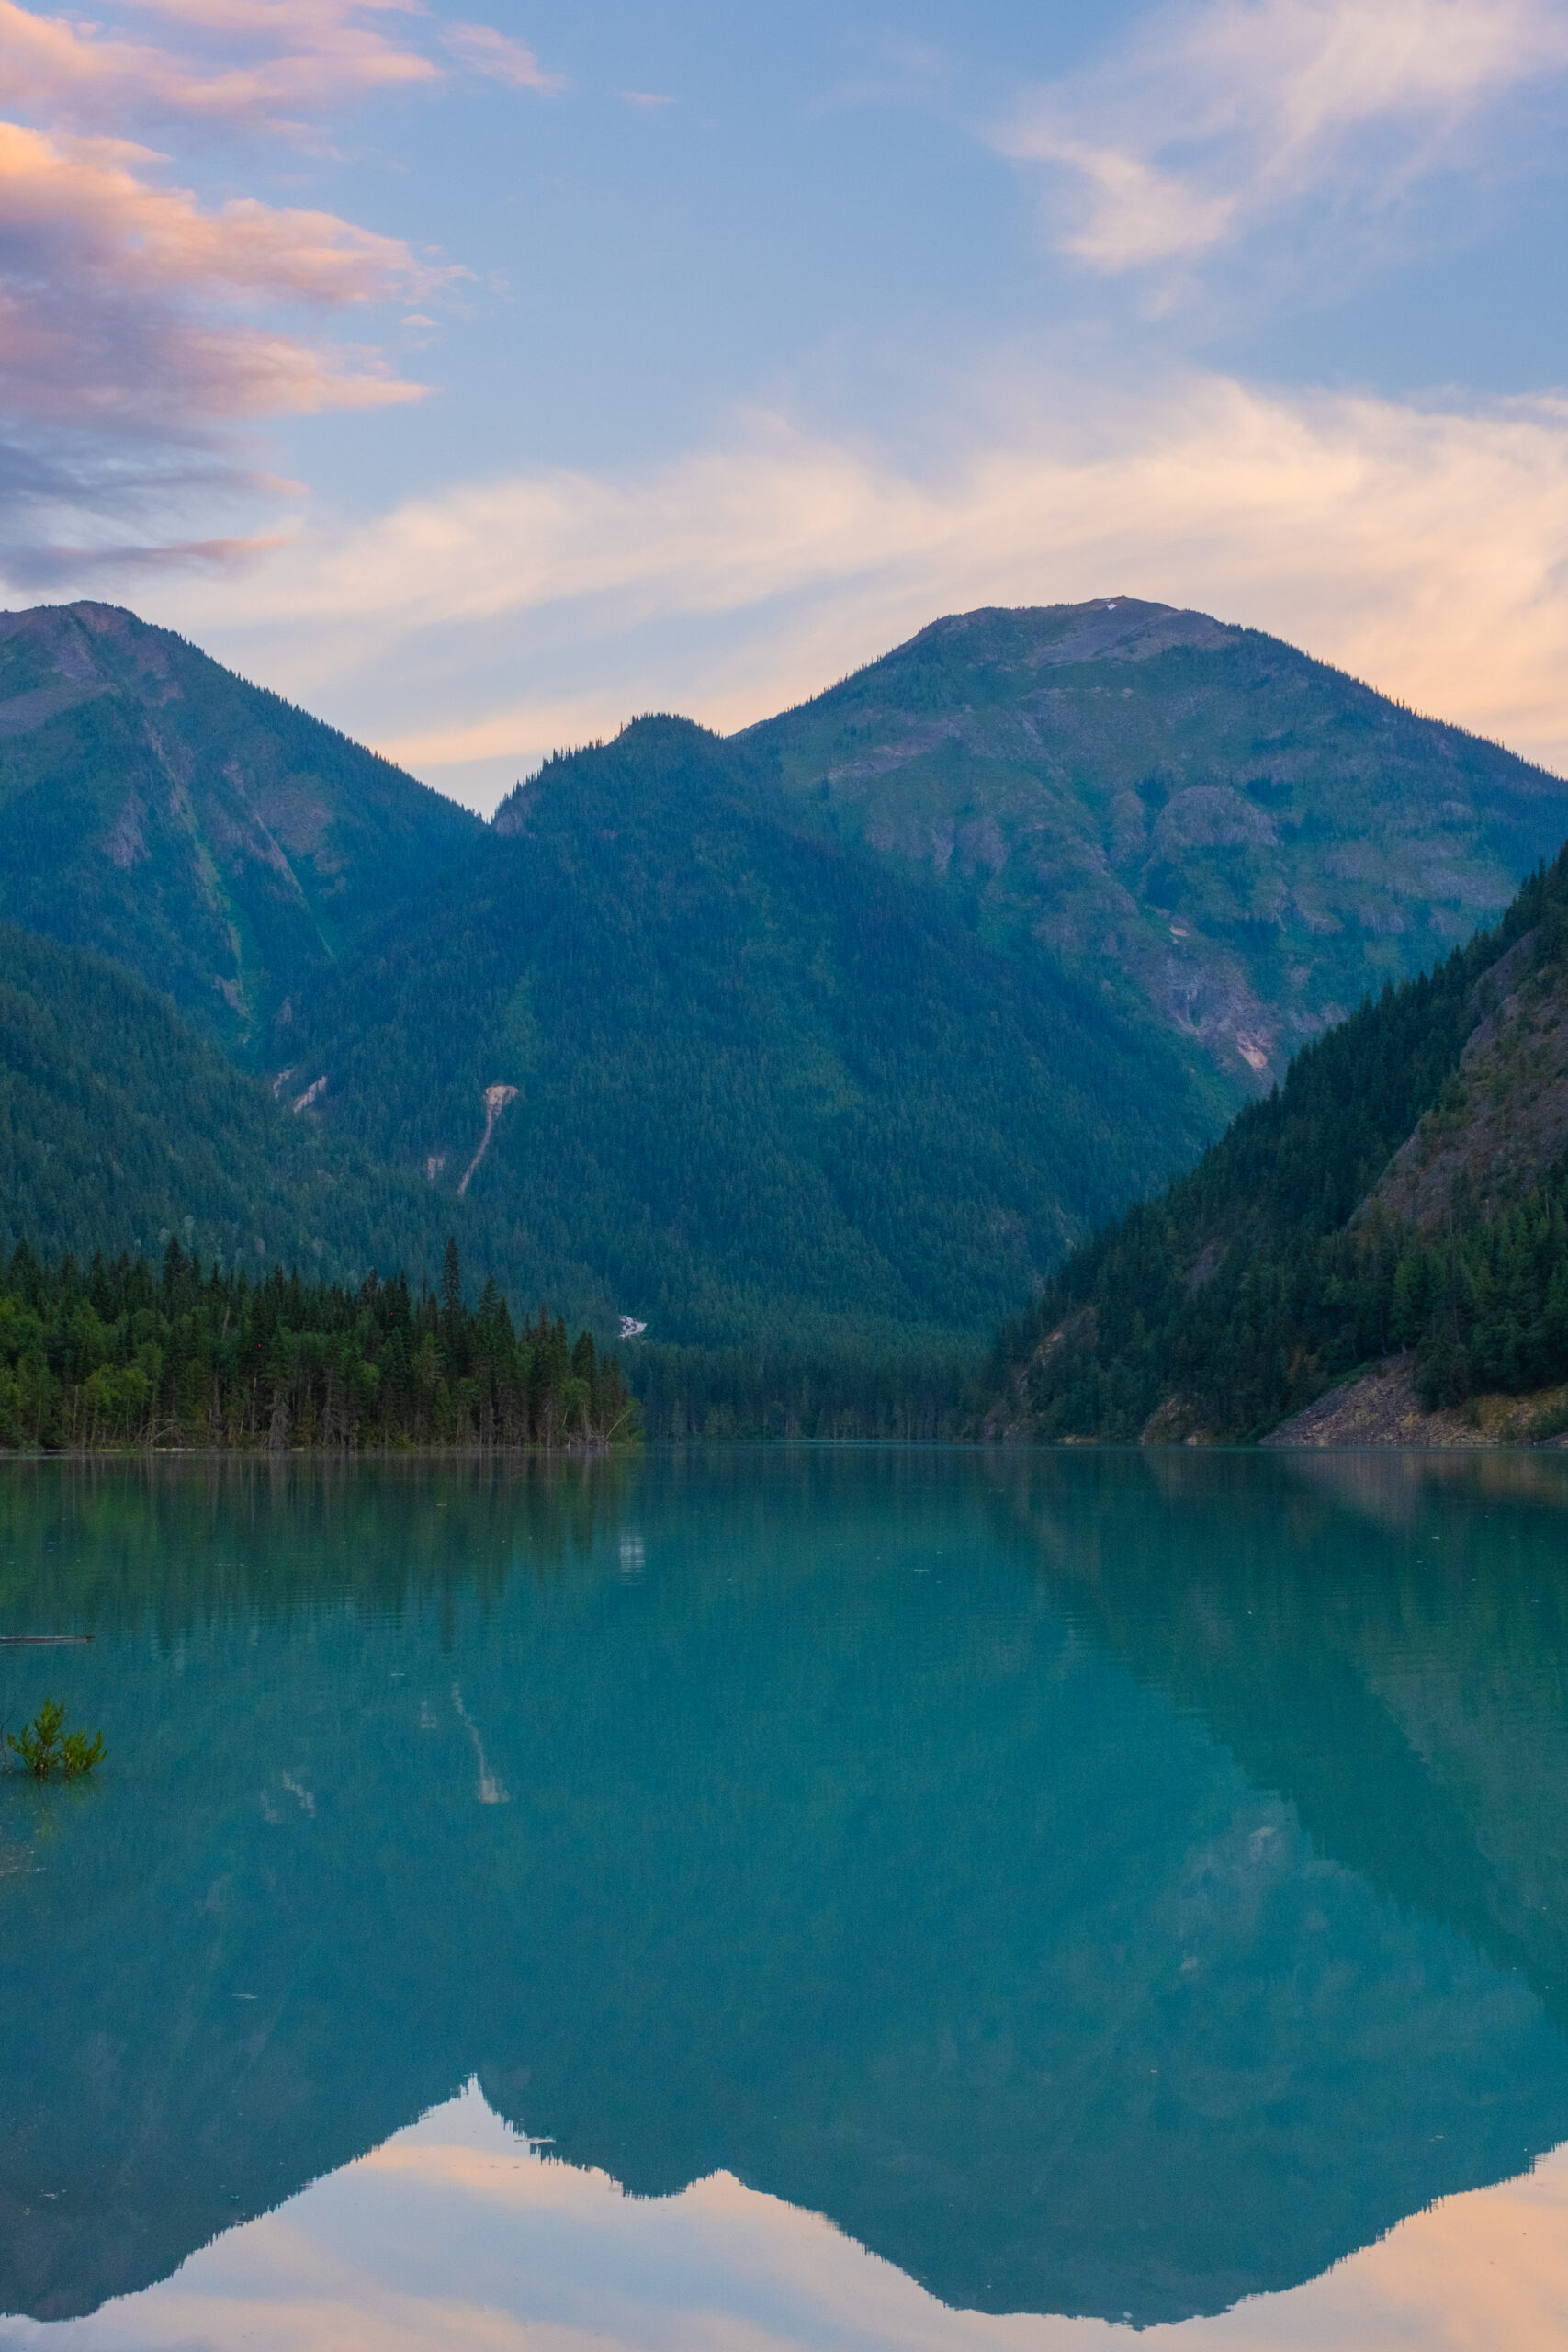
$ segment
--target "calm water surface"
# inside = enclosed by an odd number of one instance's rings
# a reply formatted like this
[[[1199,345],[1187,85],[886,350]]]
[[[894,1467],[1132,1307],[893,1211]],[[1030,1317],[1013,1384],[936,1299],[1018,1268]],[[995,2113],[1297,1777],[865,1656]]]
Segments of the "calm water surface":
[[[0,1651],[0,1710],[13,1727],[51,1693],[109,1744],[91,1785],[0,1785],[0,2340],[6,2346],[436,2348],[1087,2352],[1147,2329],[1182,2347],[1568,2346],[1568,1460],[735,1452],[590,1466],[19,1465],[0,1469],[0,1632],[92,1631],[91,1648]]]

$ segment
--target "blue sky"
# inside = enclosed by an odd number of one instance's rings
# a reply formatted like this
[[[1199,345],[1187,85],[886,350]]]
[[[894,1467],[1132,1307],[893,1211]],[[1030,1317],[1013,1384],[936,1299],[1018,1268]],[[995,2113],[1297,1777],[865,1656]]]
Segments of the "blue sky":
[[[1544,0],[1200,0],[1190,6],[759,6],[545,5],[478,13],[340,0],[146,0],[87,20],[0,0],[0,565],[6,604],[100,595],[167,623],[482,808],[548,750],[667,707],[731,728],[809,693],[947,609],[1124,594],[1163,597],[1275,630],[1417,704],[1568,765],[1568,367],[1562,355],[1568,6]]]

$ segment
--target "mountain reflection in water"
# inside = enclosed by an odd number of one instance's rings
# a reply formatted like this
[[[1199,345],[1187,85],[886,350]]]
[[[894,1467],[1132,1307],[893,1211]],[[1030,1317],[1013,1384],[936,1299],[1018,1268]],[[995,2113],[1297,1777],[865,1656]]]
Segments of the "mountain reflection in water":
[[[474,2086],[273,2214],[231,2231],[194,2256],[172,2279],[77,2321],[0,2323],[6,2352],[157,2352],[198,2344],[204,2352],[343,2352],[349,2344],[388,2352],[1113,2352],[1133,2332],[1107,2320],[954,2312],[826,2222],[717,2174],[666,2199],[630,2199],[607,2176],[551,2161],[512,2134]],[[1291,2352],[1328,2345],[1355,2352],[1432,2352],[1444,2346],[1546,2352],[1568,2343],[1568,2150],[1523,2178],[1442,2201],[1303,2287],[1247,2300],[1225,2313],[1140,2331],[1139,2352]]]
[[[918,2301],[904,2342],[1046,2344],[1004,2312],[1172,2323],[1299,2286],[1433,2202],[1516,2175],[1567,2135],[1568,1463],[743,1452],[568,1468],[13,1465],[0,1478],[3,1630],[95,1630],[91,1650],[5,1657],[2,1710],[14,1724],[47,1690],[107,1733],[111,1759],[98,1786],[48,1792],[8,1780],[0,1802],[0,1990],[10,2028],[0,2086],[0,2310],[62,2320],[184,2271],[178,2290],[389,2165],[385,2144],[427,2109],[483,2119],[482,2161],[560,2188],[606,2175],[626,2214],[763,2213]],[[388,2293],[439,2293],[441,2226],[413,2202],[389,2235]],[[553,2256],[604,2299],[601,2237],[547,2200]],[[493,2115],[552,2142],[550,2165],[502,2145]],[[1488,2211],[1558,2193],[1553,2167]],[[220,2237],[319,2181],[289,2215]]]

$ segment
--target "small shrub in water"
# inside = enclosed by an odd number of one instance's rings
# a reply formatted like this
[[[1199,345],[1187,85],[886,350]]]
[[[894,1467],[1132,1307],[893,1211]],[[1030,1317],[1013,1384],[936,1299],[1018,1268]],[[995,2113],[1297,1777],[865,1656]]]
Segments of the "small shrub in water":
[[[65,1706],[56,1700],[43,1702],[34,1721],[17,1735],[6,1735],[7,1744],[21,1759],[28,1772],[39,1779],[47,1779],[57,1766],[68,1780],[91,1770],[103,1758],[105,1748],[101,1734],[90,1737],[82,1731],[64,1733]]]
[[[62,1744],[61,1760],[64,1778],[71,1779],[91,1770],[105,1757],[105,1745],[101,1734],[95,1734],[90,1740],[85,1732],[76,1731],[67,1734]]]
[[[26,1769],[37,1778],[47,1778],[58,1758],[65,1712],[62,1702],[46,1700],[32,1724],[25,1725],[18,1735],[7,1735],[7,1744],[21,1758]]]

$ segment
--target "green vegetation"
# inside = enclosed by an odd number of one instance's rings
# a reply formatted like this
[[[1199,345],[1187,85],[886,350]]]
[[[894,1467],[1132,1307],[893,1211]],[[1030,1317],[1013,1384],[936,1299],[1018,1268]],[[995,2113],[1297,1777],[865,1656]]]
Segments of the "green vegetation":
[[[189,1020],[234,1048],[256,1045],[310,975],[366,933],[387,910],[484,841],[479,820],[316,719],[234,676],[179,638],[112,606],[82,603],[0,617],[0,919],[111,956],[174,997]]]
[[[1477,1393],[1521,1394],[1568,1379],[1568,1171],[1559,1170],[1529,1191],[1522,1201],[1490,1219],[1465,1204],[1442,1233],[1406,1238],[1388,1283],[1387,1327],[1394,1345],[1415,1345],[1416,1389],[1427,1408],[1456,1404]]]
[[[438,1279],[446,1235],[456,1230],[467,1261],[518,1296],[538,1295],[544,1287],[527,1250],[513,1246],[513,1227],[479,1203],[438,1196],[419,1171],[385,1165],[289,1107],[192,1030],[172,1004],[110,961],[0,925],[0,1258],[25,1242],[43,1259],[143,1256],[156,1261],[169,1238],[223,1270],[248,1269],[256,1281],[273,1265],[295,1263],[354,1285],[375,1262],[400,1265],[414,1282]]]
[[[780,1344],[719,1349],[638,1343],[627,1366],[649,1438],[678,1441],[690,1438],[929,1442],[957,1436],[964,1424],[982,1345],[941,1332],[923,1337],[897,1329],[818,1346]]]
[[[64,1732],[66,1710],[62,1702],[50,1700],[42,1702],[33,1722],[17,1735],[6,1735],[7,1745],[20,1758],[27,1771],[37,1779],[49,1779],[57,1768],[66,1780],[76,1779],[95,1769],[107,1752],[101,1734],[90,1736],[82,1731]]]
[[[0,1283],[0,1445],[12,1448],[196,1447],[347,1449],[407,1446],[489,1449],[625,1441],[637,1433],[637,1417],[615,1357],[603,1357],[587,1331],[570,1343],[565,1324],[544,1312],[519,1331],[492,1282],[475,1310],[465,1305],[457,1243],[448,1241],[440,1289],[413,1295],[402,1277],[383,1283],[372,1272],[355,1290],[275,1272],[259,1281],[202,1266],[171,1239],[157,1276],[141,1259],[44,1268],[25,1246],[15,1252]]]
[[[315,1260],[326,1253],[325,1224],[334,1245],[342,1242],[341,1154],[323,1154],[256,1081],[237,1071],[215,1046],[195,1035],[170,1002],[101,957],[0,926],[0,1242],[7,1253],[24,1240],[45,1255],[158,1251],[170,1232],[226,1261]]]
[[[1550,1168],[1512,1186],[1512,1196],[1483,1200],[1461,1179],[1438,1223],[1414,1227],[1371,1195],[1393,1156],[1428,1110],[1460,1102],[1459,1058],[1482,1013],[1477,985],[1504,951],[1519,944],[1512,986],[1529,976],[1549,989],[1559,984],[1568,939],[1568,851],[1526,885],[1500,926],[1451,955],[1433,974],[1391,989],[1296,1057],[1278,1092],[1247,1110],[1190,1173],[1100,1233],[1072,1258],[1030,1314],[1002,1330],[987,1377],[991,1424],[1046,1438],[1136,1439],[1161,1412],[1163,1435],[1255,1439],[1367,1362],[1410,1348],[1423,1402],[1451,1404],[1488,1389],[1519,1393],[1568,1377],[1568,1171]]]
[[[901,872],[921,872],[993,944],[1035,931],[1079,983],[1148,1013],[1228,1087],[1227,1114],[1282,1073],[1291,1053],[1388,979],[1409,978],[1504,910],[1524,876],[1568,837],[1568,784],[1492,744],[1418,716],[1265,634],[1131,598],[1072,606],[975,612],[944,618],[810,703],[752,729],[742,741],[776,762],[800,821],[867,844]]]
[[[934,1435],[953,1424],[973,1351],[1013,1303],[1038,1294],[1076,1244],[1194,1160],[1266,1073],[1384,976],[1396,983],[1468,932],[1568,828],[1568,786],[1494,747],[1420,718],[1269,639],[1156,605],[1114,603],[951,617],[813,702],[728,743],[680,719],[640,720],[613,743],[554,761],[502,807],[493,829],[166,633],[104,605],[46,608],[0,619],[0,1252],[158,1260],[169,1238],[226,1279],[288,1264],[355,1293],[372,1264],[432,1283],[449,1231],[476,1275],[516,1304],[545,1296],[605,1342],[624,1312],[649,1327],[629,1363],[658,1430]],[[1224,1426],[1249,1427],[1341,1362],[1354,1331],[1238,1389]],[[1416,1073],[1371,1108],[1348,1086],[1341,1193],[1423,1092]],[[1079,1400],[1073,1423],[1128,1425],[1156,1369],[1111,1407]],[[1272,1349],[1298,1312],[1257,1301]],[[1314,1209],[1323,1242],[1356,1204]]]
[[[295,1024],[301,1074],[329,1074],[319,1119],[384,1163],[434,1170],[437,1192],[454,1201],[484,1134],[486,1089],[514,1086],[463,1203],[505,1225],[516,1257],[496,1273],[531,1256],[539,1285],[647,1320],[650,1343],[790,1351],[825,1363],[836,1353],[984,1333],[1096,1220],[1193,1155],[1219,1125],[1215,1103],[1173,1045],[1073,983],[1027,932],[1004,949],[977,937],[942,896],[858,848],[803,838],[767,767],[686,721],[649,718],[605,747],[553,762],[501,812],[490,859],[447,881],[326,980]]]

